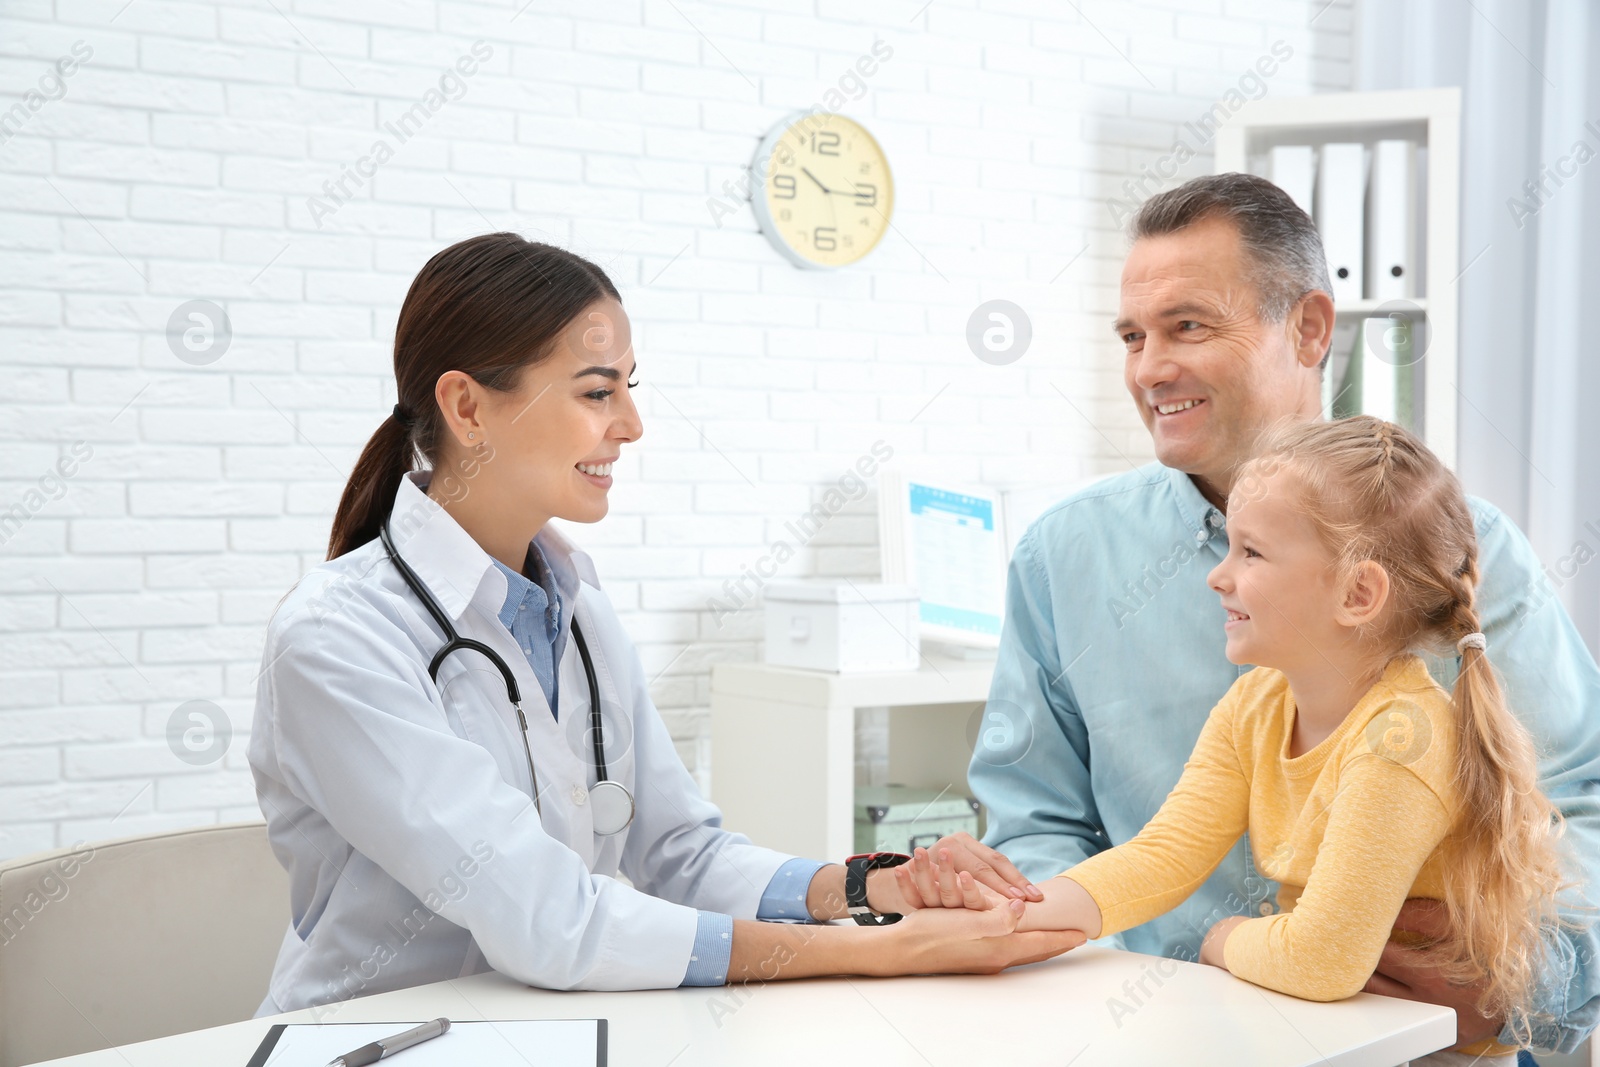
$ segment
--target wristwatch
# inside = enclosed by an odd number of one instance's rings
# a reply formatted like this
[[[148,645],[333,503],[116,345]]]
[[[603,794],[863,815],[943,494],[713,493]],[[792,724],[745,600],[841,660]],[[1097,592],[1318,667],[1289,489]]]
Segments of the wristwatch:
[[[857,924],[869,926],[884,926],[897,922],[903,917],[898,913],[877,913],[868,905],[866,878],[868,872],[874,869],[894,867],[909,862],[911,856],[895,853],[877,852],[851,856],[846,860],[845,891],[848,912]]]

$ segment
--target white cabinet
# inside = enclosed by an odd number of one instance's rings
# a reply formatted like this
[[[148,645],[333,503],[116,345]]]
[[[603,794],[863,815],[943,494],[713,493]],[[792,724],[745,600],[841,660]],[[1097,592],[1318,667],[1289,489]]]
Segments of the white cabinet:
[[[820,860],[840,862],[854,850],[855,714],[862,708],[889,707],[888,775],[894,783],[956,791],[968,795],[966,773],[981,706],[987,698],[994,665],[992,660],[968,661],[925,655],[919,670],[843,674],[748,663],[723,663],[713,667],[711,701],[713,748],[711,798],[723,812],[725,827],[747,835],[757,844]]]

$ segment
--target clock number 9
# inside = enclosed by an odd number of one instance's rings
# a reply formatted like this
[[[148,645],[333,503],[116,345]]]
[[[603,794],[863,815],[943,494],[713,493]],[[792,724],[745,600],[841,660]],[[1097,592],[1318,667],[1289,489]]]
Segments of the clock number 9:
[[[840,154],[837,149],[840,143],[840,136],[837,132],[829,131],[822,131],[818,133],[814,132],[811,136],[811,147],[814,154],[836,156]]]
[[[814,247],[819,251],[834,251],[837,247],[836,228],[819,226],[815,230],[813,239]]]
[[[797,195],[795,176],[780,174],[773,177],[773,185],[775,189],[774,199],[794,199]]]

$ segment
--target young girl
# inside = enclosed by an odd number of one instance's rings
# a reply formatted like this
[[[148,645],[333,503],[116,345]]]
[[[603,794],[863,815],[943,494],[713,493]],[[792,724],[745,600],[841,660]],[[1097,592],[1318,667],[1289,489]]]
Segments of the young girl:
[[[1144,923],[1178,905],[1210,875],[1247,829],[1257,868],[1280,885],[1278,915],[1225,918],[1203,941],[1201,959],[1265,987],[1316,1001],[1337,1000],[1360,991],[1373,973],[1402,905],[1410,896],[1441,900],[1455,935],[1439,946],[1447,977],[1485,984],[1479,1010],[1526,1029],[1533,984],[1541,961],[1541,924],[1555,921],[1554,900],[1562,882],[1555,845],[1560,817],[1539,790],[1530,735],[1508,711],[1491,665],[1473,600],[1478,571],[1474,522],[1457,480],[1415,436],[1388,422],[1365,416],[1334,422],[1299,423],[1279,431],[1241,472],[1228,503],[1229,554],[1207,578],[1226,610],[1227,658],[1250,665],[1212,712],[1180,779],[1157,814],[1133,840],[1088,859],[1044,884],[1045,901],[1029,904],[1019,928],[1078,929],[1095,939]],[[1414,1063],[1514,1063],[1516,1049],[1491,1040]],[[1460,673],[1452,694],[1433,681],[1417,650],[1443,647],[1460,655]],[[940,864],[939,881],[966,889],[967,878]]]

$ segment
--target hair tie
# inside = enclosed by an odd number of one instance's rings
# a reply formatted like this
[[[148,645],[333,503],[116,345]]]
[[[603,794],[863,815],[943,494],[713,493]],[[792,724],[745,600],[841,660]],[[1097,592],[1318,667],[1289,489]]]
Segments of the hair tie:
[[[1486,649],[1486,636],[1481,632],[1472,632],[1462,637],[1457,643],[1458,654],[1463,653],[1468,648],[1475,648],[1481,651]]]
[[[403,408],[401,404],[396,403],[392,410],[392,417],[404,427],[408,427],[414,422],[414,417]]]

